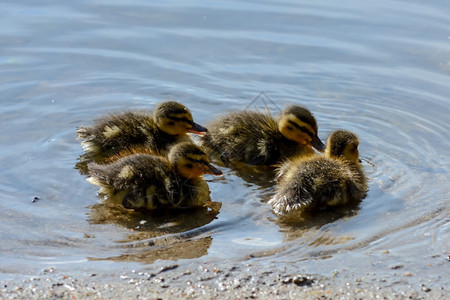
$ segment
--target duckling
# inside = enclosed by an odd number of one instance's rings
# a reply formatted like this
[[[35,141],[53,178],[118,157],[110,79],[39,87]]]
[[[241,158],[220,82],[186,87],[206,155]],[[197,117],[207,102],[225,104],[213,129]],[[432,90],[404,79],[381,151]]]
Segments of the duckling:
[[[226,165],[235,162],[240,162],[252,165],[272,165],[294,155],[314,155],[313,147],[322,152],[326,148],[318,136],[318,126],[315,118],[309,110],[301,106],[293,105],[285,108],[277,121],[269,114],[253,111],[242,111],[230,113],[220,117],[209,125],[209,132],[201,138],[202,146],[211,151],[210,155],[219,156]]]
[[[327,141],[327,145],[324,156],[300,157],[296,157],[286,160],[278,170],[278,182],[279,184],[277,192],[268,202],[272,207],[275,213],[279,215],[286,215],[295,211],[311,210],[356,203],[364,198],[368,189],[367,184],[367,180],[364,174],[361,162],[358,157],[358,149],[359,141],[357,136],[349,131],[341,130],[337,130],[330,135]]]
[[[119,114],[112,114],[96,121],[93,127],[82,126],[76,131],[79,139],[83,140],[81,143],[90,161],[101,162],[111,156],[116,155],[123,150],[132,147],[145,147],[150,151],[157,154],[166,155],[173,144],[185,141],[191,141],[187,133],[205,134],[207,129],[194,122],[190,111],[183,105],[177,102],[170,101],[159,104],[156,108],[153,114],[146,112],[136,112],[130,111]]]
[[[98,164],[93,162],[88,164],[88,182],[95,185],[100,186],[99,194],[108,197],[112,201],[121,202],[124,207],[130,209],[148,209],[204,206],[209,199],[209,187],[201,175],[206,174],[222,175],[221,171],[210,164],[206,153],[198,146],[189,142],[182,142],[173,146],[166,157],[142,153],[128,155],[108,164]]]

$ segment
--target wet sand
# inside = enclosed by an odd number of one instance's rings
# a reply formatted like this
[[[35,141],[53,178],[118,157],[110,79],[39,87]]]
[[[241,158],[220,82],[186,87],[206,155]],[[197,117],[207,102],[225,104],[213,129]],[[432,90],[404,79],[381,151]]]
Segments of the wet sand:
[[[277,267],[276,262],[268,266],[250,260],[231,264],[225,262],[217,263],[208,262],[199,264],[193,263],[184,264],[170,263],[158,268],[145,267],[138,271],[128,270],[110,274],[77,274],[61,273],[55,268],[44,269],[39,276],[31,276],[26,279],[11,279],[1,281],[0,299],[191,299],[323,299],[445,299],[448,294],[448,286],[433,285],[425,280],[418,284],[416,275],[401,271],[387,279],[369,273],[362,277],[337,272],[329,277],[296,273],[294,267]]]

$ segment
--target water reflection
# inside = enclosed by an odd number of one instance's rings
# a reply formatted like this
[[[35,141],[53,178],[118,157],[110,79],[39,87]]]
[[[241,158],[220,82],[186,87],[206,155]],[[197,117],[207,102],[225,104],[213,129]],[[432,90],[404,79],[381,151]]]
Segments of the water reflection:
[[[115,224],[127,228],[135,232],[128,238],[121,242],[127,242],[137,240],[146,239],[166,234],[182,232],[201,227],[209,223],[215,219],[218,214],[218,210],[212,210],[207,207],[183,209],[162,209],[151,211],[136,211],[127,209],[119,204],[111,203],[100,203],[89,206],[91,210],[88,221],[92,224]]]
[[[118,204],[112,203],[98,203],[90,206],[89,223],[94,224],[113,224],[130,229],[130,233],[126,235],[126,237],[116,241],[124,252],[132,252],[108,258],[89,258],[93,260],[99,259],[126,260],[138,261],[144,263],[150,263],[158,259],[167,259],[174,260],[184,258],[195,258],[205,255],[211,244],[212,238],[208,236],[197,240],[197,236],[208,230],[201,228],[217,218],[218,210],[214,211],[208,208],[173,209],[169,210],[139,211],[129,210]]]
[[[179,241],[164,245],[154,246],[149,249],[141,250],[136,250],[135,248],[131,248],[125,251],[127,253],[120,255],[103,258],[88,257],[88,259],[92,261],[104,260],[119,261],[132,261],[145,264],[149,264],[159,260],[168,260],[189,259],[198,258],[207,254],[212,242],[212,237],[208,236],[197,239],[190,239]]]
[[[289,215],[276,218],[271,218],[272,221],[280,227],[280,232],[282,232],[285,241],[293,241],[302,238],[303,240],[308,236],[328,224],[335,222],[340,219],[349,218],[357,215],[360,210],[360,205],[358,204],[348,207],[334,207],[336,208],[312,212],[304,211]],[[313,242],[311,242],[310,246],[328,245],[333,244],[338,240],[344,242],[350,239],[339,237],[334,237],[328,234],[326,235],[321,235]]]

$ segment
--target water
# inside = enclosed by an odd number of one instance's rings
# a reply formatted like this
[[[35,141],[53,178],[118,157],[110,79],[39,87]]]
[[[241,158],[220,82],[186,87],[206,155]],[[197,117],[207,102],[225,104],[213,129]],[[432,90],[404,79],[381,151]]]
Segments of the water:
[[[250,257],[263,263],[298,264],[300,271],[331,276],[336,270],[362,276],[370,271],[392,277],[391,264],[404,264],[405,270],[442,283],[449,246],[450,151],[449,130],[450,17],[448,1],[385,1],[374,3],[355,1],[323,1],[313,4],[308,1],[170,1],[163,4],[137,1],[91,1],[61,2],[3,1],[0,13],[0,126],[1,130],[0,221],[2,226],[0,252],[0,279],[37,274],[50,267],[75,272],[113,272],[176,260],[180,263],[196,260],[237,261]],[[74,167],[82,151],[74,133],[77,128],[108,112],[134,108],[153,108],[156,103],[168,99],[177,99],[189,107],[198,123],[203,124],[225,111],[275,102],[275,108],[294,103],[306,105],[317,117],[320,136],[324,141],[331,131],[341,128],[356,132],[361,140],[360,151],[370,183],[370,193],[356,210],[337,213],[321,213],[314,219],[296,225],[279,223],[266,203],[274,190],[273,181],[236,173],[224,168],[224,178],[207,177],[214,201],[223,202],[218,216],[201,211],[161,216],[148,216],[101,204],[96,195],[96,187],[89,185]]]

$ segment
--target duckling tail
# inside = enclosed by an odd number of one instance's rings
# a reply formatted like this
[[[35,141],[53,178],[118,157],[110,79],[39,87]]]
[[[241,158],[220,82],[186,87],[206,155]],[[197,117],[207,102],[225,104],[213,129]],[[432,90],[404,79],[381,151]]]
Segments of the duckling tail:
[[[76,131],[77,137],[77,139],[81,140],[82,139],[86,139],[90,137],[92,135],[91,128],[82,126],[83,127],[79,127]]]

